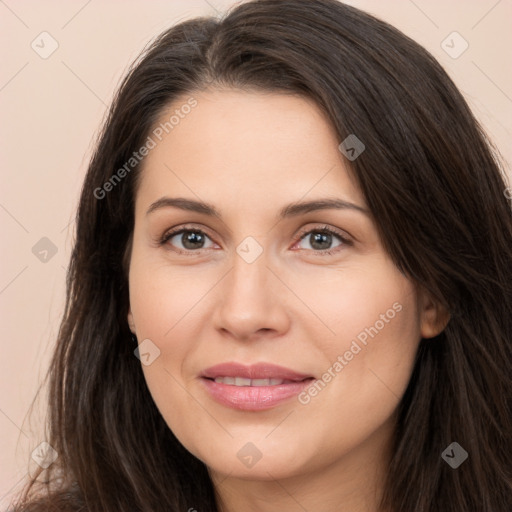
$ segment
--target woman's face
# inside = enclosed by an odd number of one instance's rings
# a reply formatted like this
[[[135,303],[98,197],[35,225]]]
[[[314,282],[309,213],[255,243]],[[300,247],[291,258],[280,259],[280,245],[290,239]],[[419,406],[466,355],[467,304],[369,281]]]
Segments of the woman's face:
[[[384,250],[363,196],[348,169],[346,157],[337,149],[341,141],[313,102],[296,96],[225,90],[188,95],[177,101],[160,117],[167,130],[154,131],[137,196],[134,234],[129,276],[130,302],[129,323],[140,344],[142,367],[151,395],[170,429],[189,451],[208,465],[213,473],[265,480],[309,473],[341,464],[360,465],[365,453],[378,459],[393,431],[393,415],[408,383],[420,338],[434,335],[433,306],[417,294],[414,285],[396,268]],[[338,201],[338,207],[300,206],[324,201]],[[182,204],[169,204],[180,197]]]

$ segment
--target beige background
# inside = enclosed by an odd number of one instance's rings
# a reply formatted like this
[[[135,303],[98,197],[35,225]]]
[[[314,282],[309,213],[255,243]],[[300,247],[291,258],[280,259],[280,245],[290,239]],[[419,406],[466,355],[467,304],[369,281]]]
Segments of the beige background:
[[[102,1],[94,0],[37,2],[0,0],[0,38],[3,63],[0,70],[1,167],[0,216],[2,259],[0,270],[1,349],[0,370],[0,506],[5,505],[26,474],[31,451],[43,440],[37,414],[30,423],[26,415],[45,371],[57,332],[64,299],[66,270],[72,241],[74,214],[93,139],[114,91],[129,64],[147,42],[167,27],[189,17],[214,13],[235,2],[228,0]],[[512,0],[353,0],[348,3],[368,11],[398,27],[432,52],[456,82],[508,163],[512,161],[512,111],[511,34]],[[452,58],[441,48],[441,42],[455,30],[470,44],[459,58]],[[34,254],[31,249],[45,236],[57,249],[56,255]],[[39,36],[45,30],[58,42],[58,49],[45,60],[30,47],[33,40],[41,51],[51,49],[49,36]],[[461,41],[454,40],[452,52],[460,48]],[[38,407],[40,418],[44,403]]]

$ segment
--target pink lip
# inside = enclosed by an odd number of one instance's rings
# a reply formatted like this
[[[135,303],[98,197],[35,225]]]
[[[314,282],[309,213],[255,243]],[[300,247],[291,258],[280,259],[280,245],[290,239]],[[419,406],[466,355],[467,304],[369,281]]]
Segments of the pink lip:
[[[294,371],[284,367],[268,363],[258,363],[248,366],[232,362],[218,364],[207,369],[202,372],[201,377],[213,379],[217,377],[242,377],[252,379],[268,379],[272,378],[277,379],[299,381],[312,377],[311,375],[303,374]]]
[[[281,366],[265,363],[258,363],[250,366],[246,366],[236,363],[223,363],[206,369],[201,375],[201,381],[212,398],[218,402],[233,409],[249,411],[258,411],[271,408],[298,394],[310,384],[313,376],[299,373]],[[252,379],[279,379],[293,381],[279,385],[267,386],[237,386],[214,382],[215,377],[240,377]]]

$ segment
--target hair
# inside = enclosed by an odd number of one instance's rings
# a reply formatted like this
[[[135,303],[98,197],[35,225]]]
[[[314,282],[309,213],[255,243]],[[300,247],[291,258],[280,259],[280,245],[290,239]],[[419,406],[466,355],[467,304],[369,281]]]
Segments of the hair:
[[[354,133],[367,148],[355,161],[348,162],[373,216],[384,247],[396,266],[447,310],[451,320],[437,337],[420,341],[410,382],[398,406],[396,429],[381,509],[396,512],[503,512],[512,510],[512,314],[512,212],[505,193],[505,176],[500,159],[456,86],[429,52],[386,22],[334,0],[256,0],[236,5],[222,17],[202,17],[182,22],[160,34],[131,66],[115,96],[100,133],[83,185],[76,220],[76,234],[66,281],[66,304],[48,377],[49,389],[47,440],[60,456],[51,466],[32,477],[18,501],[15,511],[165,512],[195,508],[203,512],[219,511],[207,466],[183,447],[163,420],[149,392],[133,346],[127,320],[129,305],[127,278],[134,223],[134,203],[144,159],[100,200],[94,194],[124,165],[143,144],[161,115],[175,99],[211,88],[296,94],[313,100],[326,115],[341,141]],[[470,455],[456,470],[442,460],[441,452],[456,440]]]

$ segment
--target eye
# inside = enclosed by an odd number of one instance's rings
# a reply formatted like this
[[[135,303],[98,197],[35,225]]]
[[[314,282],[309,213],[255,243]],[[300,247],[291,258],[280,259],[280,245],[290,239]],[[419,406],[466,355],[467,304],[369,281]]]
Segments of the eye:
[[[210,248],[215,245],[209,236],[202,229],[189,227],[179,227],[164,234],[159,243],[163,245],[167,244],[171,246],[174,251],[183,254],[197,253]],[[299,239],[295,246],[306,240],[311,247],[305,249],[323,255],[329,255],[342,250],[343,246],[349,246],[354,243],[341,233],[327,226],[319,228],[304,230],[299,234]],[[333,239],[338,239],[338,245],[332,247]],[[209,241],[211,245],[205,245]]]
[[[311,250],[321,255],[329,255],[339,251],[343,246],[352,245],[352,242],[345,236],[343,234],[332,229],[325,225],[324,227],[307,230],[302,232],[299,236],[299,243],[305,240],[309,243],[310,247],[305,249]],[[340,242],[339,244],[332,248],[333,238],[337,238]]]
[[[208,240],[213,243],[208,235],[203,230],[195,228],[188,228],[182,227],[165,233],[160,241],[161,246],[168,243],[178,252],[183,253],[198,252],[203,249],[211,248],[211,246],[205,246],[206,241]]]

